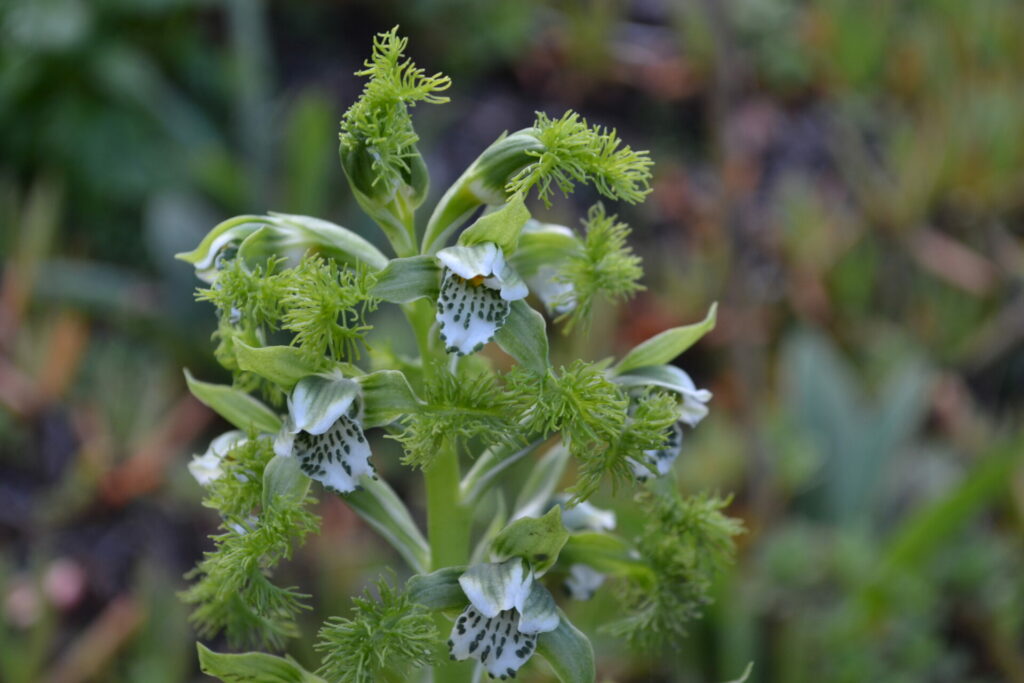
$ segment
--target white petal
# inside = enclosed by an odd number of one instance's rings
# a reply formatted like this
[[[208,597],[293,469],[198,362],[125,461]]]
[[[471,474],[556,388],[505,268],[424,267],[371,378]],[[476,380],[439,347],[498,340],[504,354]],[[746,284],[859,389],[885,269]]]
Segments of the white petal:
[[[342,415],[324,434],[296,433],[292,453],[300,459],[300,467],[307,476],[318,481],[326,487],[339,493],[347,493],[356,489],[360,475],[375,476],[373,467],[368,460],[371,452],[367,441],[358,423]]]
[[[486,617],[471,605],[456,619],[448,642],[450,653],[454,659],[463,660],[471,657],[481,662],[491,676],[503,680],[514,677],[519,668],[531,657],[536,648],[536,636],[519,633],[519,618],[514,610],[503,611],[493,617]]]
[[[591,599],[599,588],[603,585],[606,575],[584,564],[577,563],[570,566],[569,574],[563,585],[571,599],[583,601]]]
[[[281,428],[275,437],[273,446],[275,455],[287,456],[292,454],[295,437],[297,430],[294,425],[294,421],[290,414],[286,414],[283,419]]]
[[[704,390],[699,390],[682,394],[683,399],[679,406],[679,419],[691,427],[695,427],[709,412],[706,402],[711,399],[711,392]]]
[[[557,628],[560,620],[554,600],[549,591],[541,583],[534,581],[528,594],[522,595],[522,601],[515,605],[520,614],[520,619],[518,628],[521,633],[534,634],[551,631]]]
[[[470,279],[480,276],[488,277],[497,273],[504,265],[504,257],[502,252],[495,243],[489,242],[472,246],[455,246],[440,250],[437,254],[439,260],[444,266],[464,279]]]
[[[525,298],[529,291],[526,284],[514,269],[509,264],[504,264],[498,273],[495,284],[489,284],[486,280],[484,284],[500,290],[501,298],[507,301],[513,301]]]
[[[353,418],[358,416],[352,413],[357,411],[360,386],[357,382],[344,378],[340,372],[323,375],[312,375],[304,378],[297,383],[289,400],[289,412],[292,417],[294,431],[304,431],[310,434],[322,434],[329,428],[343,415]]]
[[[540,223],[539,221],[531,218],[525,225],[522,231],[524,233],[538,233],[547,232],[575,238],[577,234],[569,227],[557,224]]]
[[[440,325],[440,333],[448,353],[454,352],[464,355],[477,351],[486,343],[491,340],[508,316],[510,309],[509,303],[501,298],[498,292],[483,285],[474,285],[452,272],[447,272],[443,280],[437,306],[436,319]]]
[[[501,563],[488,563],[473,565],[460,577],[459,583],[463,591],[474,607],[486,617],[494,617],[500,612],[511,609],[523,603],[529,594],[533,581],[532,575],[525,569],[523,561],[517,557]]]
[[[202,455],[196,455],[188,465],[188,470],[200,485],[205,487],[213,481],[219,478],[223,473],[221,466],[221,458],[213,453],[208,452]]]
[[[558,281],[559,272],[554,266],[542,266],[533,277],[528,278],[529,289],[535,292],[549,313],[553,315],[560,315],[572,311],[576,306],[574,287],[571,283]]]
[[[596,531],[611,531],[615,529],[616,523],[615,511],[599,509],[588,502],[584,501],[572,507],[567,507],[562,503],[562,523],[569,531],[581,531],[585,530]]]
[[[212,453],[221,458],[234,448],[243,444],[248,440],[245,432],[238,430],[231,430],[213,439],[208,448],[207,453]]]
[[[245,443],[247,439],[245,433],[239,430],[231,430],[213,439],[205,452],[201,455],[196,455],[188,466],[190,472],[200,485],[205,486],[222,475],[221,461],[226,454],[234,448]]]

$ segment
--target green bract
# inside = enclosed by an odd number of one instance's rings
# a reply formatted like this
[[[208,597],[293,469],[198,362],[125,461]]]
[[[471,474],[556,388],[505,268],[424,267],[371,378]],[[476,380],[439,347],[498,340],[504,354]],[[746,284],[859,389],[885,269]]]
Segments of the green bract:
[[[714,326],[714,306],[703,322],[656,335],[618,361],[553,363],[548,329],[584,330],[598,298],[619,302],[641,290],[642,264],[628,245],[629,227],[597,203],[581,218],[582,231],[532,218],[526,201],[535,192],[541,212],[556,194],[587,183],[608,200],[638,203],[649,191],[651,158],[571,111],[555,118],[539,112],[532,126],[498,138],[444,193],[423,226],[416,222],[429,182],[410,111],[417,102],[442,103],[448,77],[428,75],[402,55],[407,42],[393,30],[378,36],[365,69],[366,88],[341,121],[340,156],[350,190],[390,243],[388,256],[355,232],[319,218],[281,214],[234,217],[213,228],[194,250],[182,256],[206,285],[196,295],[217,309],[216,358],[231,376],[231,384],[212,384],[185,375],[192,394],[234,426],[188,465],[222,524],[183,597],[202,638],[225,634],[230,646],[282,650],[299,632],[296,616],[309,596],[274,584],[273,571],[320,522],[308,509],[317,496],[338,496],[391,546],[413,576],[403,583],[381,580],[373,592],[354,598],[351,614],[326,621],[315,646],[323,661],[314,675],[289,658],[260,653],[227,656],[199,647],[202,670],[224,680],[337,681],[419,680],[418,669],[433,668],[433,681],[467,683],[481,672],[508,679],[540,655],[563,682],[586,683],[595,679],[594,649],[555,599],[550,586],[562,586],[572,598],[587,599],[613,581],[627,611],[613,629],[633,641],[646,643],[678,638],[706,600],[713,570],[729,559],[738,525],[720,513],[725,502],[705,497],[682,498],[675,491],[671,469],[677,457],[689,457],[684,436],[706,416],[711,394],[672,362]],[[401,445],[400,463],[423,473],[426,531],[373,465],[391,450],[371,448],[383,435]],[[604,486],[634,491],[646,510],[640,535],[616,534],[616,514],[586,501]],[[407,320],[409,349],[373,343],[376,310],[393,305]]]

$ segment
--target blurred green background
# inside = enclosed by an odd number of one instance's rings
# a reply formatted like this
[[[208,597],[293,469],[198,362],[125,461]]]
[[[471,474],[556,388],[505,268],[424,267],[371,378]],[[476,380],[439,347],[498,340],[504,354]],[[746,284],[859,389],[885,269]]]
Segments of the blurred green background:
[[[452,104],[414,112],[436,195],[500,132],[528,126],[536,109],[555,115],[572,106],[656,159],[654,192],[641,207],[618,207],[646,261],[648,289],[621,310],[601,309],[590,336],[560,337],[561,353],[600,359],[667,327],[698,320],[712,300],[720,301],[719,328],[679,362],[714,394],[711,416],[693,434],[676,469],[680,488],[736,494],[729,512],[746,523],[737,559],[688,639],[666,653],[636,653],[598,631],[616,606],[609,595],[572,607],[571,618],[595,639],[600,682],[717,682],[735,678],[751,660],[755,683],[1024,682],[1024,127],[1024,4],[1016,0],[518,0],[510,3],[460,0],[270,3],[253,0],[4,0],[0,15],[0,680],[8,683],[98,681],[200,681],[186,610],[175,597],[216,523],[184,465],[223,425],[186,393],[180,367],[216,379],[212,351],[213,311],[193,301],[194,273],[171,254],[192,247],[209,228],[229,215],[275,210],[323,216],[381,241],[349,196],[336,158],[337,122],[362,87],[354,75],[375,33],[399,23],[420,66],[453,76]],[[338,500],[322,496],[323,530],[282,573],[317,599],[293,655],[311,665],[313,633],[323,617],[348,613],[348,596],[398,559]],[[387,442],[376,448],[378,467],[421,512],[420,495]],[[592,197],[585,192],[543,214],[549,222],[575,224]],[[638,525],[622,493],[594,501],[620,510],[621,527]],[[553,681],[543,664],[531,664],[525,680]]]

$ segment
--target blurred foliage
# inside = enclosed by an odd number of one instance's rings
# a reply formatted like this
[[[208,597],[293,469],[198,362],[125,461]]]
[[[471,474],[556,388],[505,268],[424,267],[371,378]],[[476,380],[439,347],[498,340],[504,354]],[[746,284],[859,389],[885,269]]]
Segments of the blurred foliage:
[[[731,0],[536,0],[490,3],[457,0],[276,4],[240,0],[11,0],[0,5],[0,431],[0,680],[182,681],[199,676],[183,611],[172,594],[216,520],[193,517],[199,493],[184,474],[184,457],[214,431],[208,412],[186,398],[172,367],[203,365],[216,322],[193,304],[191,271],[170,260],[225,215],[274,209],[353,221],[336,155],[339,112],[358,95],[357,71],[368,37],[399,22],[431,64],[456,78],[451,107],[421,115],[438,193],[505,127],[568,106],[615,125],[655,159],[652,199],[640,208],[621,207],[649,272],[645,290],[618,318],[597,304],[591,333],[564,337],[573,353],[597,359],[700,314],[704,301],[720,300],[720,326],[693,350],[691,375],[715,392],[711,415],[690,444],[700,455],[678,465],[679,489],[736,492],[728,514],[745,519],[741,555],[689,637],[661,655],[637,654],[608,633],[594,641],[603,680],[696,682],[734,679],[754,660],[750,681],[1024,682],[1022,411],[1024,404],[1024,136],[1018,132],[1024,117],[1024,6],[1016,0]],[[305,627],[351,610],[350,599],[389,557],[342,505],[323,505],[324,531],[285,572],[322,597]],[[572,607],[572,620],[586,630],[619,614],[614,594]],[[405,341],[397,331],[374,352],[400,352]],[[569,223],[572,212],[555,203],[548,220]],[[622,514],[620,526],[639,533],[645,520]],[[300,643],[293,656],[308,664],[313,643]],[[420,494],[394,482],[415,510]],[[579,216],[594,199],[581,192]],[[523,677],[549,681],[539,669]]]

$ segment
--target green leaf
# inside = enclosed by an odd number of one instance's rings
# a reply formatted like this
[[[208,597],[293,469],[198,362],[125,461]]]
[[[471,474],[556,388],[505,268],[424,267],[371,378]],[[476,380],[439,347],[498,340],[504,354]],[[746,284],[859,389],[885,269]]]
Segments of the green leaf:
[[[753,670],[754,664],[753,660],[747,664],[744,670],[741,674],[740,677],[726,683],[745,683],[748,679]]]
[[[307,216],[270,212],[271,217],[278,219],[279,223],[293,228],[300,238],[298,242],[318,246],[326,255],[346,261],[356,261],[364,263],[374,270],[380,270],[387,266],[388,258],[368,241],[351,230],[322,219]]]
[[[520,233],[530,218],[530,213],[526,207],[522,196],[516,195],[500,208],[482,216],[473,224],[461,233],[457,241],[459,245],[468,246],[489,242],[495,243],[507,254],[513,253],[517,245]]]
[[[393,546],[416,572],[423,573],[430,568],[430,547],[412,518],[404,504],[386,482],[363,477],[360,481],[360,488],[341,497],[373,528]]]
[[[240,241],[267,223],[265,217],[252,215],[242,215],[225,220],[210,230],[197,247],[192,251],[175,254],[175,258],[192,264],[201,271],[213,266],[213,260],[220,248],[232,241],[236,240]]]
[[[396,370],[382,370],[358,377],[355,380],[361,385],[364,404],[363,427],[368,428],[390,424],[401,417],[419,411],[422,404],[416,396],[404,374]]]
[[[537,653],[546,660],[562,683],[594,683],[596,676],[593,648],[588,638],[570,622],[563,612],[559,610],[560,619],[559,626],[553,631],[540,634],[537,645]]]
[[[418,574],[413,576],[408,580],[406,589],[410,599],[431,609],[436,610],[462,609],[468,604],[468,600],[459,584],[459,579],[466,569],[462,566],[444,568],[427,574]]]
[[[536,575],[540,576],[550,568],[557,561],[559,554],[569,537],[569,533],[565,528],[561,519],[561,507],[555,506],[542,517],[524,517],[510,523],[493,541],[492,548],[495,554],[502,558],[520,557],[528,561],[533,568]]]
[[[440,270],[434,257],[422,255],[410,257],[392,259],[385,268],[378,273],[376,283],[371,291],[373,296],[392,303],[403,304],[425,297],[436,298],[439,292],[439,276]]]
[[[562,565],[585,564],[601,572],[617,576],[629,576],[641,579],[652,578],[650,567],[637,558],[634,546],[619,536],[607,533],[586,531],[572,534],[559,554]]]
[[[637,368],[665,364],[669,363],[689,348],[715,327],[717,311],[717,301],[710,308],[705,318],[700,322],[667,330],[641,343],[631,350],[612,370],[614,374],[622,374]]]
[[[523,448],[517,449],[515,441],[492,446],[486,450],[474,460],[473,465],[460,484],[460,499],[465,506],[472,507],[490,488],[507,469],[534,451],[544,440],[538,439]]]
[[[227,654],[214,652],[197,642],[197,648],[201,671],[205,674],[218,678],[226,683],[326,683],[323,679],[305,670],[299,664],[289,657],[283,658],[260,652],[252,652],[240,654]]]
[[[264,509],[271,507],[280,496],[283,503],[301,503],[305,498],[310,486],[311,479],[301,471],[299,458],[288,455],[275,455],[266,466],[263,473],[262,505]]]
[[[187,369],[184,372],[189,390],[196,398],[216,412],[234,426],[244,431],[255,430],[268,433],[276,433],[281,428],[281,420],[272,410],[259,401],[242,391],[232,387],[204,382],[195,379]]]
[[[570,455],[569,449],[562,443],[558,443],[547,452],[533,467],[529,476],[520,491],[513,508],[515,517],[535,516],[541,514],[550,500],[563,474]]]
[[[535,159],[532,153],[543,151],[543,146],[530,128],[509,135],[503,134],[478,157],[446,191],[436,205],[427,225],[422,242],[422,254],[433,254],[443,248],[451,234],[483,204],[496,205],[504,203],[508,197],[503,187],[510,176]]]
[[[1007,495],[1014,479],[1014,472],[1024,465],[1024,434],[995,444],[985,451],[967,475],[946,495],[915,510],[889,537],[883,557],[881,578],[888,578],[900,571],[912,572],[919,571],[929,563],[936,552],[952,540],[955,536],[974,516],[1000,498]]]
[[[193,251],[175,255],[180,259],[193,264],[200,273],[211,271],[215,266],[214,259],[221,248],[232,242],[237,241],[245,245],[245,253],[251,258],[258,260],[287,247],[315,248],[327,257],[346,263],[362,262],[374,270],[380,270],[388,264],[388,258],[369,242],[350,230],[327,221],[312,217],[288,214],[272,213],[267,216],[242,215],[225,221],[213,228]]]
[[[290,390],[301,378],[325,370],[325,364],[314,359],[310,354],[296,347],[286,346],[252,347],[237,339],[233,343],[236,361],[241,370],[251,372],[278,385],[286,390]]]
[[[537,373],[545,373],[550,366],[548,341],[545,321],[542,315],[536,311],[523,300],[512,301],[509,315],[504,325],[500,328],[495,336],[495,340],[504,351],[514,358],[522,365]]]

